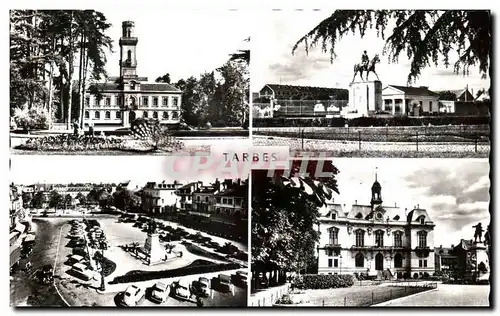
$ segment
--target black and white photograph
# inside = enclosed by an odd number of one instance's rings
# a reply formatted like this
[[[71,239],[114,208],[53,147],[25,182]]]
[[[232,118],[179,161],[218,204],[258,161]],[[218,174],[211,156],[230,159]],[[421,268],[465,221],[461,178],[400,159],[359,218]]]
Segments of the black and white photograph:
[[[262,18],[252,44],[252,96],[253,144],[257,146],[290,146],[290,152],[324,153],[332,157],[361,157],[426,158],[430,157],[471,158],[488,158],[490,150],[491,67],[492,35],[491,12],[486,10],[458,11],[454,10],[276,10]]]
[[[99,11],[95,10],[10,10],[10,147],[13,154],[119,155],[142,154],[171,155],[191,155],[195,152],[209,151],[212,145],[249,143],[249,74],[251,27],[249,15],[237,10],[205,10],[137,8],[133,5]]]
[[[37,160],[35,156],[25,156],[33,163],[12,163],[10,193],[10,305],[17,307],[241,307],[247,306],[248,248],[248,179],[217,178],[205,175],[189,180],[159,175],[153,164],[143,164],[139,177],[116,163],[124,158],[115,157],[77,169],[70,167],[76,164],[84,165],[91,157],[45,156]],[[45,171],[35,172],[43,166]]]
[[[253,170],[252,175],[251,215],[252,219],[251,262],[252,279],[249,306],[299,307],[304,306],[331,307],[445,307],[490,306],[490,281],[492,242],[490,227],[490,169],[488,161],[480,159],[373,159],[339,158],[332,161],[295,160],[288,171]]]

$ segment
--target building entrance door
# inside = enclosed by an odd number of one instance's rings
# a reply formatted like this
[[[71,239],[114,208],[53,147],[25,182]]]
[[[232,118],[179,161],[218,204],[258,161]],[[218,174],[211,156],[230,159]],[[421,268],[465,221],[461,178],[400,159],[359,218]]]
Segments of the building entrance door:
[[[384,258],[382,254],[380,253],[378,253],[375,257],[375,270],[379,271],[383,270],[383,264]]]
[[[136,116],[135,111],[129,111],[129,123],[130,123],[136,119]]]

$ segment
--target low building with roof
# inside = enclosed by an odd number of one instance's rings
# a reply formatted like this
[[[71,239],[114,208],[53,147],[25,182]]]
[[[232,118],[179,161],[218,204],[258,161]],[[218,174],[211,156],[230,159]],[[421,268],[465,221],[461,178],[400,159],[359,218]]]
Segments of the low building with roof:
[[[417,205],[414,209],[409,211],[396,205],[392,206],[383,204],[381,184],[375,179],[371,191],[371,202],[367,205],[363,205],[356,202],[350,206],[329,202],[320,211],[318,226],[320,237],[317,248],[318,256],[318,274],[352,274],[365,275],[380,278],[397,278],[421,276],[425,274],[432,275],[434,271],[434,247],[433,243],[434,225],[426,210],[421,208]]]
[[[389,85],[382,89],[383,109],[378,109],[393,115],[401,115],[418,116],[439,113],[439,94],[430,90],[427,86],[413,87],[409,86]]]
[[[122,24],[122,36],[119,41],[120,51],[120,77],[109,77],[107,81],[95,84],[87,89],[84,99],[84,122],[86,126],[93,124],[95,130],[114,129],[129,127],[131,122],[138,118],[150,118],[157,119],[162,125],[176,125],[180,124],[182,91],[173,85],[166,83],[149,83],[147,77],[138,77],[137,69],[136,47],[138,43],[138,38],[134,36],[134,22],[125,20]]]
[[[172,183],[167,183],[164,181],[162,182],[147,182],[142,191],[142,205],[143,211],[148,212],[156,213],[157,214],[161,213],[170,212],[178,209],[179,205],[179,198],[176,193],[178,189],[183,185],[176,181]]]
[[[191,211],[193,208],[193,194],[204,184],[200,181],[195,181],[197,182],[192,182],[184,185],[177,190],[177,195],[179,196],[180,202],[179,210],[182,211]]]

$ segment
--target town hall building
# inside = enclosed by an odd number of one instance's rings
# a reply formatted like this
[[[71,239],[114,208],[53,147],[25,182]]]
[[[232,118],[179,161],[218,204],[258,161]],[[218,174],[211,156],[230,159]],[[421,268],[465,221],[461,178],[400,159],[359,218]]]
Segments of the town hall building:
[[[366,205],[355,203],[349,208],[341,204],[329,203],[320,210],[318,228],[320,239],[317,248],[319,274],[351,274],[364,275],[380,278],[390,278],[417,277],[433,274],[435,269],[433,236],[434,224],[425,209],[421,209],[418,205],[411,210],[396,206],[383,205],[382,194],[382,187],[376,177],[371,189],[371,199],[370,204]]]
[[[138,42],[138,38],[134,36],[134,22],[125,20],[122,24],[122,36],[119,41],[120,51],[120,77],[109,77],[107,82],[97,84],[98,91],[97,96],[89,92],[85,92],[84,126],[92,122],[98,131],[99,127],[115,128],[129,127],[131,122],[138,118],[149,118],[156,119],[163,125],[175,125],[180,124],[182,91],[170,84],[164,83],[148,83],[148,77],[139,77],[137,73],[137,63],[136,49]]]

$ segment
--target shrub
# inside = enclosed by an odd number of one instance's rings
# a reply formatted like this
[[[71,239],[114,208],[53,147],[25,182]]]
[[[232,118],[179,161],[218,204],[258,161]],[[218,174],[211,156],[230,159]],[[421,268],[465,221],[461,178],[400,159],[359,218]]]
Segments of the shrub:
[[[301,289],[324,289],[351,287],[354,283],[353,275],[305,275],[296,280],[295,287]]]
[[[42,108],[33,108],[31,109],[23,108],[21,109],[15,109],[14,116],[14,122],[17,127],[22,129],[26,131],[33,130],[48,129],[50,120],[50,118],[47,110]]]
[[[376,117],[363,117],[348,119],[337,117],[328,119],[324,118],[299,118],[283,117],[261,118],[255,118],[253,121],[253,127],[309,127],[313,126],[332,127],[343,127],[347,124],[351,127],[390,126],[426,126],[430,124],[435,126],[444,125],[477,125],[490,124],[491,118],[485,115],[479,116],[462,116],[440,115],[435,116],[415,117],[402,116]]]
[[[430,273],[424,272],[422,276],[423,279],[429,279],[430,275],[428,274]]]
[[[414,273],[413,276],[414,279],[418,279],[419,278],[419,274],[418,273]]]
[[[288,305],[290,304],[294,304],[294,303],[290,295],[288,294],[284,294],[277,302],[276,300],[276,304],[284,304]]]
[[[161,128],[159,121],[155,119],[148,119],[140,118],[131,122],[131,127],[130,129],[131,133],[134,137],[143,141],[154,150],[161,148],[168,147],[173,147],[179,150],[182,146],[179,142],[175,141],[172,136],[170,130]]]
[[[410,279],[410,273],[409,272],[405,272],[403,275],[403,278],[406,279]]]

